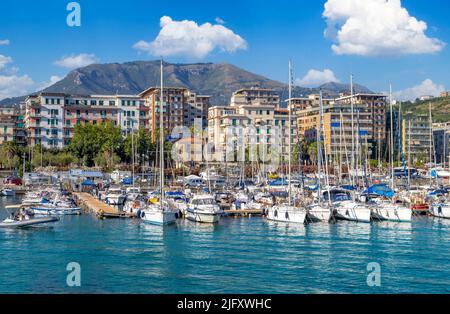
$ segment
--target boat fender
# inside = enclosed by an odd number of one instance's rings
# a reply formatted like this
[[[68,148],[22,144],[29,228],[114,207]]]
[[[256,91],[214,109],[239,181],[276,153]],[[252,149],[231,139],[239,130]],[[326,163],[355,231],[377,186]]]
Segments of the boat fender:
[[[136,213],[136,217],[141,218],[141,210],[139,209]]]
[[[438,208],[438,213],[441,214],[442,214],[442,208],[440,205]]]

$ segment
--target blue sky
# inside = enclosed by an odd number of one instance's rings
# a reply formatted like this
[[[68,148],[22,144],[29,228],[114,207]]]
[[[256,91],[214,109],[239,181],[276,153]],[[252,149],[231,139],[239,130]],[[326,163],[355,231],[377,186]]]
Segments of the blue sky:
[[[42,87],[67,74],[74,65],[92,62],[121,62],[137,60],[153,60],[163,53],[167,62],[227,62],[279,81],[287,82],[287,63],[290,58],[294,65],[294,75],[300,85],[311,85],[329,78],[347,83],[350,72],[354,73],[356,81],[376,91],[386,91],[391,81],[400,98],[415,93],[435,93],[450,86],[450,54],[447,45],[450,41],[450,22],[448,18],[450,3],[446,0],[433,0],[433,6],[426,0],[404,0],[396,6],[400,0],[391,0],[394,4],[385,10],[383,0],[340,0],[290,1],[286,0],[196,1],[149,1],[129,0],[125,1],[79,0],[81,8],[81,27],[69,27],[66,22],[68,0],[33,1],[9,0],[0,3],[0,98]],[[209,48],[189,47],[196,43],[195,37],[186,39],[181,47],[175,47],[179,41],[158,36],[161,30],[160,18],[168,15],[165,25],[171,24],[182,30],[189,25],[178,22],[187,20],[197,23],[193,31],[208,37]],[[336,30],[361,24],[360,30],[350,31],[341,37],[323,36],[328,22],[334,17],[338,23]],[[410,26],[418,27],[412,18],[425,23],[428,29],[405,32]],[[201,26],[207,22],[220,27],[206,30]],[[135,45],[141,41],[144,45],[137,49]],[[324,17],[326,2],[328,19]],[[391,37],[395,39],[393,44],[388,43]],[[382,27],[392,24],[392,29]],[[332,44],[339,46],[333,51]]]

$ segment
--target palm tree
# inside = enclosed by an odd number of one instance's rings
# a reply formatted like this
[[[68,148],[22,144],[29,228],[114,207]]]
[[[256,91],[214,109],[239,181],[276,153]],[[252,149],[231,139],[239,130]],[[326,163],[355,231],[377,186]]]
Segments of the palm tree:
[[[317,142],[313,142],[309,144],[308,147],[307,151],[309,158],[313,165],[317,163],[317,154],[318,156],[317,149]]]

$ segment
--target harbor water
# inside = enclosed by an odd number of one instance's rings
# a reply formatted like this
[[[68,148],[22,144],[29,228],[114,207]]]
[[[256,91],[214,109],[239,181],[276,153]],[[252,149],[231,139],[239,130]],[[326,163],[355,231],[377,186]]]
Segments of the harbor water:
[[[0,229],[0,293],[450,293],[450,221],[425,217],[415,217],[412,223],[363,223],[339,222],[335,224],[317,223],[304,226],[269,222],[262,218],[223,218],[218,225],[203,225],[181,220],[175,225],[164,227],[147,225],[135,219],[119,219],[103,220],[87,214],[79,216],[65,216],[57,223],[20,229]],[[69,287],[66,280],[69,272],[66,268],[73,261],[81,266],[81,287]],[[372,271],[366,267],[369,263],[378,263],[380,267],[380,286],[371,286],[366,283]],[[0,202],[0,219],[7,215],[4,206],[19,200],[2,198]]]

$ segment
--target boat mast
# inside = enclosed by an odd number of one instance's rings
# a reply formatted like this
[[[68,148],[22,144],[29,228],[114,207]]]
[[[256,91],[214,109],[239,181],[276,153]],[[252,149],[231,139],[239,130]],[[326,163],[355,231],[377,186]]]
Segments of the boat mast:
[[[161,210],[163,209],[164,193],[163,189],[164,185],[164,146],[163,148],[164,142],[164,134],[163,130],[164,128],[163,109],[164,111],[163,102],[163,60],[161,57],[160,66],[160,80],[161,84],[160,91],[160,142],[160,195],[160,206]]]
[[[390,84],[389,100],[390,106],[390,154],[391,174],[391,189],[394,189],[394,153],[393,134],[393,111],[392,92],[392,85]]]
[[[433,138],[432,133],[432,122],[431,105],[431,101],[429,104],[429,122],[430,126],[429,127],[430,131],[429,136],[430,143],[429,152],[429,159],[430,165],[434,165],[432,163],[432,147],[433,143],[432,142]],[[432,183],[432,181],[431,170],[430,172],[430,187]]]
[[[291,140],[292,136],[291,121],[291,109],[292,87],[292,67],[290,59],[289,61],[289,85],[288,94],[289,92],[288,98],[289,96],[288,105],[288,134],[289,132],[288,138],[289,144],[288,169],[288,181],[289,179],[288,186],[288,190],[289,206],[291,206],[292,202],[292,198],[291,177],[291,156],[292,152],[291,145],[292,145]]]
[[[323,137],[324,143],[324,151],[325,167],[326,185],[327,183],[328,199],[329,204],[331,207],[331,194],[329,181],[328,170],[328,163],[327,150],[325,140],[325,136]],[[319,138],[322,139],[323,119],[323,94],[321,89],[320,91],[320,121],[320,125],[319,130],[320,128],[319,134],[320,132]],[[320,172],[319,174],[319,181],[320,179]],[[320,193],[319,195],[319,200],[320,198]]]
[[[351,174],[351,183],[353,187],[355,184],[354,172],[355,168],[355,151],[354,132],[354,113],[353,94],[353,74],[351,74],[350,77],[350,90],[351,94],[350,98],[351,112],[351,126],[352,142],[351,161],[351,167],[353,174]]]
[[[408,135],[408,188],[410,188],[411,182],[411,163],[410,165],[411,160],[410,156],[411,152],[410,148],[411,144],[411,119],[409,119],[408,124],[408,130],[409,128]]]

